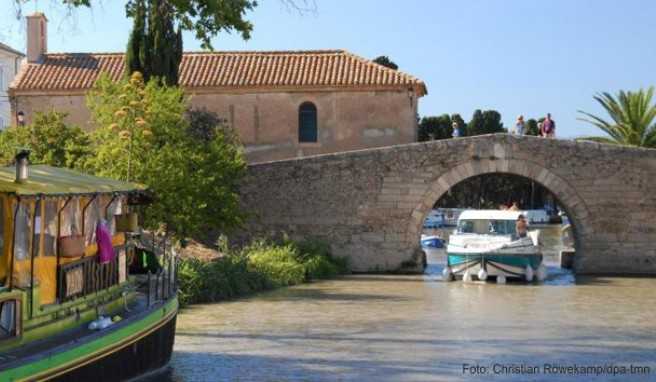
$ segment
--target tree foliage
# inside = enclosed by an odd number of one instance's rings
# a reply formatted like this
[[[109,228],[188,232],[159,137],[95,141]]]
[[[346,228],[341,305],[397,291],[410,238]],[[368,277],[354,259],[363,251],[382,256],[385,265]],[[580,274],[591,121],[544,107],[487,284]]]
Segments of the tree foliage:
[[[418,141],[424,141],[435,140],[451,138],[453,133],[452,120],[448,114],[444,114],[440,116],[433,116],[423,117],[418,124]]]
[[[391,60],[388,56],[383,55],[375,58],[372,61],[378,64],[394,70],[398,70],[398,65]]]
[[[652,103],[654,87],[650,87],[646,90],[641,89],[636,92],[630,92],[620,91],[616,97],[608,93],[597,94],[594,98],[606,111],[611,119],[610,121],[583,111],[579,111],[584,117],[579,119],[594,125],[606,133],[609,137],[591,137],[579,138],[583,140],[591,140],[599,142],[645,147],[656,147],[656,104]]]
[[[133,18],[134,22],[127,46],[126,57],[126,65],[127,73],[141,72],[146,82],[152,77],[162,78],[168,85],[178,85],[178,69],[182,59],[183,47],[182,36],[180,26],[176,32],[173,23],[172,8],[167,0],[134,0]]]
[[[170,9],[170,21],[182,29],[193,32],[196,38],[201,41],[201,46],[205,49],[212,49],[211,39],[221,32],[239,32],[244,39],[249,39],[253,28],[252,23],[245,19],[246,12],[253,10],[258,4],[255,0],[161,0],[157,2]],[[102,4],[103,0],[57,0],[70,8],[83,7],[89,7]],[[126,16],[133,18],[141,0],[125,0]],[[14,0],[20,12],[21,5],[26,3],[30,0]],[[294,4],[292,0],[284,2]]]
[[[60,167],[74,167],[82,160],[90,154],[89,141],[87,134],[78,127],[65,124],[66,113],[51,111],[46,113],[37,112],[32,123],[26,126],[13,126],[0,133],[0,162],[5,165],[12,164],[17,148],[27,148],[31,151],[30,161],[34,163],[45,164]]]
[[[471,121],[467,125],[467,134],[465,135],[471,136],[497,133],[506,131],[501,120],[501,114],[495,110],[490,110],[482,111],[478,109],[474,111]]]
[[[526,135],[537,136],[539,135],[538,121],[532,118],[531,118],[526,121],[524,134]]]
[[[238,209],[238,182],[245,169],[245,162],[241,151],[232,138],[217,128],[211,139],[203,140],[188,134],[190,123],[185,117],[186,101],[181,89],[152,80],[146,85],[138,72],[129,79],[114,83],[105,75],[101,76],[87,98],[87,103],[97,128],[92,134],[92,143],[97,150],[85,163],[84,168],[99,175],[123,180],[127,179],[148,185],[157,197],[154,204],[148,208],[145,225],[150,228],[157,228],[163,222],[169,231],[180,237],[203,235],[212,230],[226,230],[241,223],[241,216]]]
[[[501,204],[509,205],[516,201],[521,209],[541,208],[546,203],[554,200],[552,194],[543,186],[524,177],[512,174],[486,174],[469,178],[455,185],[441,198],[436,203],[436,207],[447,208],[470,208],[497,209]]]

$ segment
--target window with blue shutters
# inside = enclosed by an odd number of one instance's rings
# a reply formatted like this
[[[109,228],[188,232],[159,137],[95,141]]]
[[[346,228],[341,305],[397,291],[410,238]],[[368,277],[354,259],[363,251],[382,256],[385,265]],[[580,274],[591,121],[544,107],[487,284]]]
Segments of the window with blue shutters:
[[[318,135],[317,116],[317,111],[316,106],[310,102],[306,102],[301,104],[299,108],[299,142],[317,142]]]

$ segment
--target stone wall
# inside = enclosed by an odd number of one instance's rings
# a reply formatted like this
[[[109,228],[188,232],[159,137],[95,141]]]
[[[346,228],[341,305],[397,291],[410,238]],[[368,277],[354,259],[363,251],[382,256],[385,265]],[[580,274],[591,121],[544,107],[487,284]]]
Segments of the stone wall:
[[[244,144],[247,157],[250,163],[319,154],[407,143],[416,141],[417,123],[416,119],[417,97],[413,92],[393,90],[369,91],[324,90],[311,92],[268,92],[232,93],[189,90],[191,107],[204,108],[215,112],[229,124],[235,128]],[[84,94],[36,94],[16,96],[15,110],[24,111],[28,124],[35,112],[53,109],[69,113],[67,121],[88,130],[95,128],[89,121],[91,115],[85,105]],[[317,108],[319,138],[317,143],[298,143],[298,107],[305,101],[313,102]]]
[[[403,145],[252,165],[242,187],[243,206],[252,215],[247,229],[248,235],[269,235],[285,232],[293,237],[318,237],[330,241],[335,255],[348,256],[355,271],[383,271],[396,270],[416,253],[423,220],[435,201],[452,186],[472,176],[501,172],[525,176],[545,186],[558,198],[573,223],[576,240],[575,270],[579,273],[656,273],[656,156],[656,150],[639,149],[593,143],[525,137],[498,134]]]

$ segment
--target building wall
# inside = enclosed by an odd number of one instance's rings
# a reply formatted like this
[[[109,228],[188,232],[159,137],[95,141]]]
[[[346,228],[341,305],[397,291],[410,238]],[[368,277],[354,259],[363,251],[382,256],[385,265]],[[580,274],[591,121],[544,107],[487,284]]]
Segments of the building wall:
[[[12,125],[13,120],[11,112],[10,102],[7,91],[9,86],[17,73],[20,65],[20,58],[14,54],[0,50],[0,130]]]
[[[249,162],[260,162],[318,154],[383,146],[416,141],[416,127],[417,96],[412,92],[387,90],[383,91],[326,91],[304,92],[197,93],[190,91],[190,103],[193,108],[203,108],[215,112],[237,131],[244,145]],[[22,111],[26,114],[26,123],[30,122],[35,112],[53,109],[70,113],[67,121],[88,130],[93,128],[89,121],[91,115],[85,105],[84,95],[23,95],[16,97],[15,112]],[[314,103],[317,109],[318,143],[298,143],[298,109],[301,104],[308,101]]]

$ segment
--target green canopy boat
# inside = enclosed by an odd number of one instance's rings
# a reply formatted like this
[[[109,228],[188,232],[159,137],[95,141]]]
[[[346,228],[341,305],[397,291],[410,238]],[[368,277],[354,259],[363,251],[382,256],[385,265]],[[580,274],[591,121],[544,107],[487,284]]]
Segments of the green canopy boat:
[[[178,305],[177,298],[176,261],[173,250],[165,248],[157,259],[159,266],[145,275],[132,275],[136,239],[141,231],[136,225],[135,203],[145,200],[146,190],[143,185],[92,176],[70,170],[41,165],[28,166],[28,153],[23,151],[17,157],[15,167],[0,167],[0,381],[69,380],[115,381],[128,379],[163,366],[168,362],[172,351]]]

